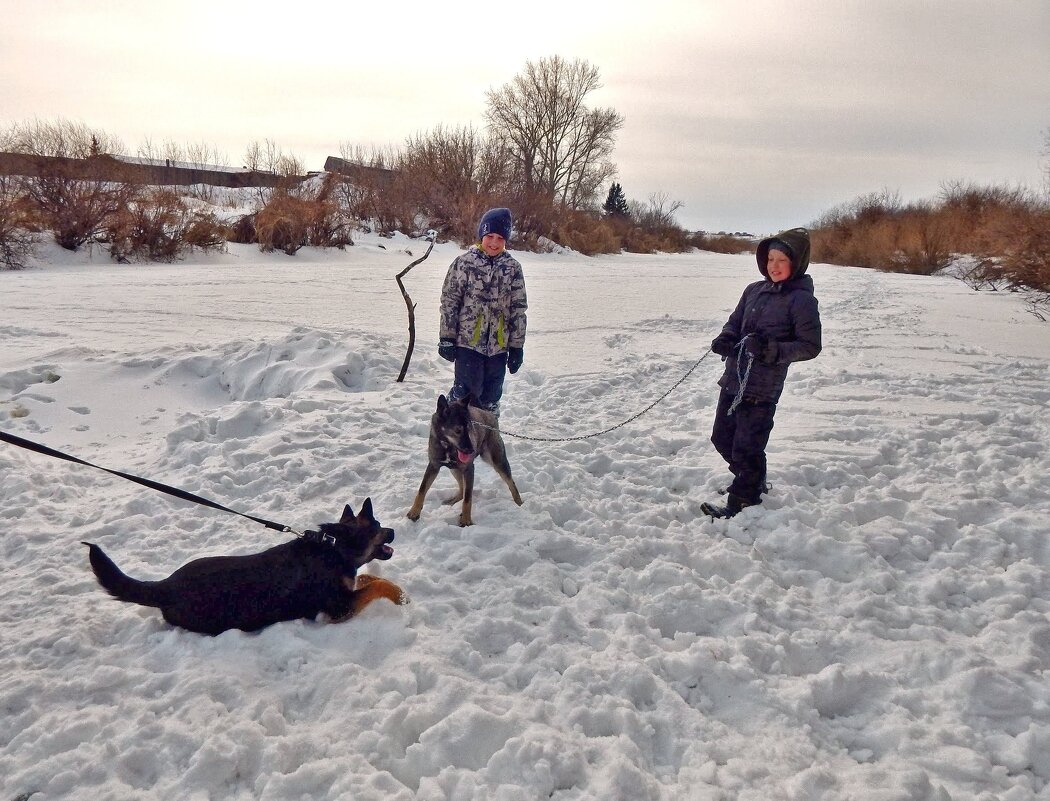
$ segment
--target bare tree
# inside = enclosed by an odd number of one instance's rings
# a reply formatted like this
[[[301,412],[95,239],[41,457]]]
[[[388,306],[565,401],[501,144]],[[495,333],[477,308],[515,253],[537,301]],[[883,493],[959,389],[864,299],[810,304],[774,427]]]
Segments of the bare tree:
[[[244,155],[244,167],[254,171],[272,173],[282,178],[277,187],[280,194],[296,196],[301,188],[297,177],[304,174],[303,162],[293,154],[286,154],[272,139],[267,139],[260,143],[257,139],[249,144]],[[260,187],[255,188],[255,199],[258,210],[266,207],[276,196],[275,187]]]
[[[33,248],[33,235],[26,229],[31,223],[31,214],[28,205],[25,201],[23,188],[25,181],[21,176],[0,175],[0,268],[17,269],[25,266],[25,262]]]
[[[245,161],[244,166],[251,170],[271,172],[280,176],[290,177],[302,175],[304,171],[303,162],[297,155],[285,153],[279,145],[271,139],[267,139],[260,143],[257,139],[248,145],[244,157]]]
[[[433,226],[445,235],[463,242],[472,241],[476,235],[476,224],[481,215],[507,187],[507,159],[505,146],[497,140],[485,138],[471,126],[446,128],[439,126],[429,133],[415,135],[407,140],[398,165],[396,181],[400,183],[402,193],[409,205],[425,215]]]
[[[401,152],[393,146],[363,146],[344,141],[340,146],[340,155],[344,166],[338,170],[344,174],[339,186],[339,199],[347,214],[367,227],[387,235],[406,226],[405,222],[415,216],[413,211],[408,210],[399,190],[404,183],[396,180],[396,166],[401,160]]]
[[[110,154],[122,152],[120,141],[100,131],[92,129],[82,123],[60,119],[55,121],[35,121],[14,125],[4,137],[13,151],[25,154],[34,159],[33,175],[24,185],[25,196],[39,215],[43,226],[51,231],[59,245],[68,250],[77,250],[83,243],[100,238],[110,218],[134,200],[139,188],[122,176],[120,163],[110,158]]]
[[[555,55],[537,62],[527,61],[524,70],[509,83],[487,93],[486,120],[492,133],[506,148],[526,193],[540,192],[548,196],[551,202],[576,209],[593,206],[598,191],[615,173],[615,166],[609,161],[615,142],[615,136],[625,119],[611,108],[590,109],[584,104],[588,95],[601,87],[598,69],[585,60],[577,59],[570,62]]]

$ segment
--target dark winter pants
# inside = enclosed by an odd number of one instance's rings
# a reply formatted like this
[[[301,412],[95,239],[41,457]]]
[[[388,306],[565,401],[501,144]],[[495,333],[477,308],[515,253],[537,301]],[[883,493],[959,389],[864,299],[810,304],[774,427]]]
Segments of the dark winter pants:
[[[503,389],[508,353],[504,352],[488,357],[468,348],[458,347],[455,363],[454,384],[449,394],[449,400],[457,400],[470,395],[474,396],[476,405],[497,413]]]
[[[717,407],[711,440],[719,454],[725,459],[734,477],[728,491],[748,504],[759,504],[766,477],[766,459],[765,450],[774,422],[776,403],[743,400],[730,416],[728,411],[735,394],[722,389]]]

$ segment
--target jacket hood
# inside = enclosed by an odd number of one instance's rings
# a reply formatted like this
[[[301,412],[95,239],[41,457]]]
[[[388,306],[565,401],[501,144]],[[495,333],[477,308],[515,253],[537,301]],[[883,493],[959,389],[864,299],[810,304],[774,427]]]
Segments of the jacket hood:
[[[792,254],[792,273],[788,281],[793,281],[805,275],[809,265],[810,257],[810,243],[808,231],[804,228],[793,228],[781,232],[772,237],[767,237],[759,242],[756,249],[756,257],[759,269],[764,278],[768,278],[766,264],[770,245],[777,240],[787,245]]]

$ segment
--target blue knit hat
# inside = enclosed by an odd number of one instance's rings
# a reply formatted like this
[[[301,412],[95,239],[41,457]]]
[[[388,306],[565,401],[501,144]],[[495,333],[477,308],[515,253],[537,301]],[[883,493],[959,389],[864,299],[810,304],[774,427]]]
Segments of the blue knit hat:
[[[478,231],[478,238],[482,240],[486,234],[497,234],[509,241],[511,235],[512,219],[510,210],[506,208],[495,208],[487,211],[480,220]]]

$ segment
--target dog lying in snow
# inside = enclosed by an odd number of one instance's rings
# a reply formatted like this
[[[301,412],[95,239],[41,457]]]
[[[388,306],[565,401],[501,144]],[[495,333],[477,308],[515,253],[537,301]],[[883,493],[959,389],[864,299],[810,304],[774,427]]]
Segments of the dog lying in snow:
[[[326,523],[296,539],[252,555],[206,557],[191,561],[163,580],[143,581],[126,576],[98,545],[87,543],[91,567],[100,584],[113,596],[123,601],[159,608],[166,622],[203,634],[215,635],[230,629],[256,631],[277,622],[302,618],[313,619],[323,611],[335,623],[352,617],[372,601],[383,597],[401,605],[408,600],[398,586],[382,578],[356,575],[359,568],[374,559],[387,560],[393,556],[394,530],[382,527],[374,517],[371,502],[368,498],[357,516],[347,504],[338,523]]]

